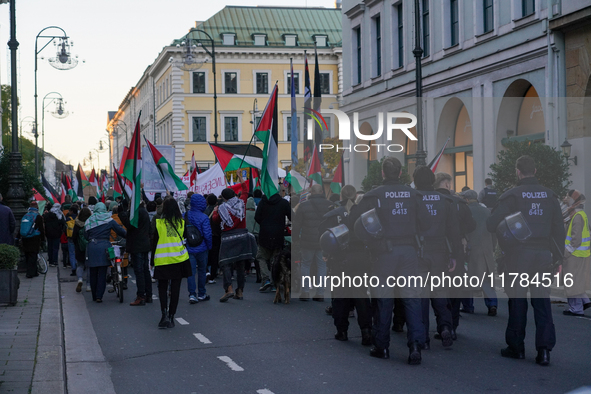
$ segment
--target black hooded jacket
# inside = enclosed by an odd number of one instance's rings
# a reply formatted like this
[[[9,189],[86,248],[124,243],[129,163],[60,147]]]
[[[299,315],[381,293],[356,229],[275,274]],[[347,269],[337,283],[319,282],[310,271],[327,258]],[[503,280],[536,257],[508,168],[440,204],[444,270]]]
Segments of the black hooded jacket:
[[[279,194],[275,194],[268,198],[264,195],[256,209],[255,220],[260,225],[259,238],[259,245],[267,249],[274,250],[283,247],[284,240],[285,218],[291,219],[292,210],[289,202],[281,197]]]

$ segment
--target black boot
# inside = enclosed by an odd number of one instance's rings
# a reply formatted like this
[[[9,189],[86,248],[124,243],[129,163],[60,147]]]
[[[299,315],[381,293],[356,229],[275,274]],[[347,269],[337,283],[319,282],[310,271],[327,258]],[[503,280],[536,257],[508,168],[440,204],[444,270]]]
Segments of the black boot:
[[[165,309],[163,310],[162,311],[162,316],[160,321],[157,328],[164,329],[169,327],[169,321],[167,315],[167,310]]]
[[[421,364],[421,346],[416,342],[412,344],[411,344],[409,348],[409,351],[408,364],[413,365],[417,365]]]
[[[175,326],[174,319],[174,315],[170,314],[169,317],[168,326],[166,327],[170,328],[174,328]]]
[[[544,348],[540,348],[539,350],[538,348],[538,354],[535,360],[537,364],[544,366],[545,366],[549,365],[550,357],[550,352],[548,349]]]
[[[361,330],[362,338],[362,342],[361,342],[363,346],[370,346],[372,342],[372,340],[371,329],[367,328]]]
[[[339,331],[335,334],[334,338],[340,341],[346,341],[348,340],[348,336],[347,331]]]
[[[448,326],[443,326],[440,334],[442,341],[443,347],[448,347],[452,346],[453,343],[452,332]]]

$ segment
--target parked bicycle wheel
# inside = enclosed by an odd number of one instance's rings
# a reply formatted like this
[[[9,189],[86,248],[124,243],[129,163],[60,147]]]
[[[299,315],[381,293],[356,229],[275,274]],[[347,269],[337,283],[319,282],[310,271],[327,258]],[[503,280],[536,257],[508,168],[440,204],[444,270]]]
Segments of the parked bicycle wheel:
[[[38,252],[37,267],[38,273],[42,274],[46,274],[48,270],[48,264],[46,260],[42,254]]]

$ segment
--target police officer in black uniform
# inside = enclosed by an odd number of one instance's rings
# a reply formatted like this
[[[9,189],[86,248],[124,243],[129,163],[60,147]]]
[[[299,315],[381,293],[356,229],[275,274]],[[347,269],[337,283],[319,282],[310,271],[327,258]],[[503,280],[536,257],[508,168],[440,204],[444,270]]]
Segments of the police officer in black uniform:
[[[417,238],[418,231],[426,231],[431,225],[431,216],[422,201],[422,195],[414,189],[400,183],[401,163],[397,158],[386,157],[382,164],[383,185],[365,194],[357,207],[351,211],[351,221],[356,220],[355,230],[357,234],[358,224],[362,222],[361,214],[375,209],[382,227],[382,238],[377,242],[366,241],[372,253],[373,267],[371,274],[378,277],[380,281],[378,287],[372,287],[372,299],[375,297],[377,307],[374,312],[373,340],[375,345],[370,351],[371,356],[384,359],[389,358],[390,326],[392,319],[394,288],[387,285],[388,276],[406,277],[419,275],[417,251],[418,251]],[[425,341],[425,331],[423,323],[420,296],[421,288],[407,285],[398,288],[404,303],[408,330],[407,334],[409,351],[408,363],[414,365],[421,363],[421,348]]]
[[[354,223],[350,222],[349,211],[355,206],[356,190],[353,185],[345,185],[342,189],[340,195],[340,201],[333,205],[333,209],[324,215],[319,231],[322,235],[320,242],[322,248],[328,234],[323,234],[330,228],[344,225],[349,229],[347,237],[348,242],[346,247],[330,252],[323,251],[323,255],[327,260],[329,275],[343,278],[343,275],[350,277],[361,276],[368,271],[367,258],[368,253],[363,242],[354,235]],[[346,283],[332,291],[332,315],[337,332],[334,338],[341,341],[348,341],[349,313],[354,307],[357,311],[358,321],[362,336],[362,345],[367,346],[371,345],[371,304],[367,292],[367,287],[358,287]]]
[[[516,162],[517,186],[504,193],[500,198],[487,221],[487,227],[490,232],[495,232],[508,215],[520,212],[531,234],[524,242],[514,245],[504,245],[506,263],[505,274],[517,273],[521,276],[512,284],[505,278],[505,290],[509,298],[509,318],[505,336],[508,347],[501,350],[502,356],[518,359],[525,359],[524,341],[527,315],[527,283],[521,283],[522,274],[526,274],[530,280],[534,280],[535,274],[551,276],[552,256],[550,246],[554,241],[564,252],[565,231],[558,197],[549,189],[540,185],[535,176],[536,171],[534,159],[529,156],[521,156]],[[549,300],[550,288],[530,283],[529,288],[536,326],[536,335],[535,342],[537,351],[536,364],[549,365],[550,353],[556,342],[550,299]]]
[[[451,198],[455,203],[456,212],[459,225],[460,236],[464,244],[467,244],[465,235],[475,230],[477,225],[473,218],[467,203],[463,198],[451,193],[452,181],[452,176],[446,173],[440,172],[435,175],[434,189],[438,192]],[[457,339],[456,331],[459,324],[461,300],[464,294],[462,289],[452,288],[450,291],[449,306],[451,309],[453,325],[452,334],[453,341]],[[467,260],[467,248],[463,247],[457,254],[450,274],[462,276],[466,272],[464,268],[464,264]],[[436,339],[441,339],[438,333],[435,336]]]
[[[478,197],[478,201],[483,204],[488,208],[491,209],[495,206],[498,199],[497,192],[492,186],[492,180],[489,178],[485,178],[485,188],[479,193]]]
[[[448,268],[450,256],[453,251],[453,257],[457,260],[461,258],[461,251],[463,247],[461,243],[458,219],[456,213],[456,205],[453,199],[434,190],[435,176],[430,168],[423,166],[415,168],[413,176],[416,189],[420,191],[422,195],[423,203],[427,208],[433,220],[431,227],[426,231],[418,232],[423,238],[423,256],[419,260],[421,275],[425,277],[430,273],[441,277],[442,273],[449,275]],[[452,332],[453,325],[451,311],[448,307],[449,290],[442,287],[435,289],[430,295],[430,289],[425,287],[421,298],[422,304],[423,322],[425,326],[426,338],[424,349],[430,349],[429,326],[429,297],[431,300],[431,304],[435,312],[438,336],[442,341],[444,348],[453,345]]]

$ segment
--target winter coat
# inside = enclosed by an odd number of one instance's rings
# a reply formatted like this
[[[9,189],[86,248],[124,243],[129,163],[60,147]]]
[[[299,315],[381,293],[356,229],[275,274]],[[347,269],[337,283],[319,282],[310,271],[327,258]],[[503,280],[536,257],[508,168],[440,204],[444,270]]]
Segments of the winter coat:
[[[55,213],[48,211],[43,216],[45,228],[46,238],[60,238],[65,229],[65,220],[62,216],[62,219],[58,219]]]
[[[123,212],[118,215],[122,223],[127,230],[127,234],[126,253],[147,253],[151,251],[150,242],[150,218],[148,212],[143,206],[138,209],[138,228],[135,227],[130,224],[129,216],[130,212]]]
[[[291,219],[292,210],[289,202],[281,197],[279,194],[273,194],[270,198],[263,196],[257,207],[255,217],[256,222],[260,224],[259,239],[259,245],[267,249],[273,250],[282,248],[284,243],[284,234],[286,222],[286,218]],[[328,210],[328,206],[326,210],[319,215],[320,220]],[[329,204],[328,200],[324,200]]]
[[[495,273],[495,264],[492,234],[486,229],[486,221],[490,215],[490,210],[476,202],[470,202],[468,207],[476,224],[475,230],[466,234],[466,239],[470,247],[470,253],[468,261],[468,275],[481,277],[484,272],[491,273]]]
[[[199,230],[203,238],[203,242],[197,248],[187,247],[189,253],[194,254],[204,252],[210,250],[212,247],[212,234],[209,217],[204,214],[204,211],[206,207],[206,200],[201,194],[192,194],[190,202],[190,211],[186,213],[185,218],[194,226]]]
[[[323,220],[323,216],[330,210],[333,204],[322,195],[313,194],[305,201],[300,203],[295,213],[295,217],[292,223],[292,240],[302,248],[300,249],[316,250],[320,249],[319,242],[320,237],[319,226]]]
[[[13,214],[11,209],[4,205],[0,203],[0,244],[14,245],[14,234],[16,226],[16,222]]]
[[[75,250],[75,257],[78,263],[83,264],[85,263],[86,257],[86,253],[85,251],[81,251],[79,245],[79,234],[80,230],[84,228],[84,223],[86,222],[83,222],[78,219],[76,219],[75,224],[73,231],[72,240],[74,244]]]
[[[260,229],[260,225],[256,221],[255,219],[256,205],[253,197],[248,197],[246,205],[246,210],[245,214],[246,218],[246,226],[248,231],[258,237]]]
[[[23,252],[27,254],[38,254],[42,243],[45,242],[45,228],[43,218],[40,214],[36,216],[34,228],[40,231],[40,235],[28,238],[22,238],[22,244]],[[32,209],[30,207],[29,211]]]
[[[87,267],[92,267],[109,266],[110,264],[106,251],[111,246],[110,235],[111,230],[113,230],[119,235],[125,238],[127,234],[126,231],[113,220],[111,220],[106,223],[90,229],[86,231],[86,237],[88,241],[86,253],[87,257],[86,262]]]

